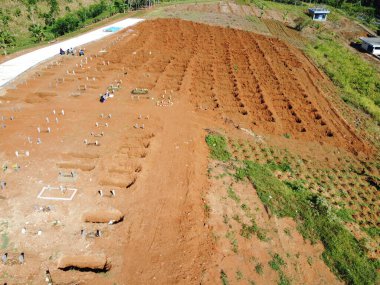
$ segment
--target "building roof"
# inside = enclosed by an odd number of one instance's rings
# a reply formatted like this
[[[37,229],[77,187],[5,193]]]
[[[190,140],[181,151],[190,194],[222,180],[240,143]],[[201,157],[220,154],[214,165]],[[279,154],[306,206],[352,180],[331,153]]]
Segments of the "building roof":
[[[323,13],[327,14],[331,12],[325,8],[317,7],[314,8],[309,8],[309,10],[308,8],[309,12],[316,14],[317,13]]]
[[[375,45],[376,46],[380,46],[380,37],[361,37],[360,39],[364,42],[373,46]]]

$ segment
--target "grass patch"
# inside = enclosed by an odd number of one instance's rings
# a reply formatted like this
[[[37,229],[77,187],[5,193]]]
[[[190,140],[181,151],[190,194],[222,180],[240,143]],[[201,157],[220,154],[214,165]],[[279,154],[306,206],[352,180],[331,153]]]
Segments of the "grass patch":
[[[305,181],[303,180],[294,180],[292,181],[284,181],[285,184],[291,189],[296,192],[302,192],[307,191],[307,190],[304,185]]]
[[[297,228],[304,238],[314,242],[321,241],[325,249],[322,255],[324,261],[336,275],[348,284],[376,284],[377,278],[377,271],[380,266],[379,261],[369,259],[366,254],[366,250],[362,244],[344,227],[342,220],[346,220],[350,218],[350,211],[334,210],[325,198],[313,193],[306,188],[303,181],[299,180],[289,182],[283,182],[276,178],[272,173],[273,169],[277,167],[275,163],[271,163],[262,165],[252,161],[244,161],[243,166],[239,167],[235,166],[235,170],[241,180],[247,178],[254,186],[261,201],[270,209],[272,213],[280,217],[292,217],[297,223]],[[269,265],[280,273],[280,278],[279,284],[289,284],[289,281],[280,269],[284,262],[278,255],[274,255]],[[255,224],[249,225],[243,224],[240,234],[245,237],[249,238],[256,230]],[[214,140],[211,149],[226,150],[224,137],[218,145]],[[229,232],[227,237],[237,252],[237,242],[233,232]],[[248,210],[247,206],[243,203],[240,207],[244,210]],[[372,230],[375,236],[379,231]]]
[[[1,249],[6,249],[8,247],[9,243],[9,237],[7,233],[2,233],[1,237],[2,237]]]
[[[239,270],[236,272],[236,280],[239,281],[243,279],[244,277],[243,273]]]
[[[226,273],[222,270],[221,270],[220,274],[220,278],[221,280],[223,285],[229,285],[228,277]]]
[[[228,195],[228,197],[235,201],[237,203],[241,202],[240,201],[240,198],[232,188],[233,187],[228,187],[227,191]]]
[[[272,212],[281,217],[286,216],[292,217],[297,221],[299,230],[304,237],[314,242],[318,240],[322,241],[325,247],[323,254],[323,258],[325,262],[335,273],[349,284],[375,284],[377,276],[375,262],[368,259],[363,249],[358,242],[349,231],[344,228],[337,216],[325,199],[311,193],[305,189],[301,191],[296,191],[286,185],[275,177],[267,167],[250,161],[246,161],[245,173],[254,185],[260,198],[265,205],[269,206]],[[277,268],[279,259],[275,259],[271,266]]]
[[[286,264],[284,260],[283,260],[277,253],[272,256],[272,260],[268,263],[271,268],[276,271],[279,271],[283,265],[284,266]]]
[[[254,233],[255,234],[256,234],[259,239],[263,241],[266,241],[267,239],[266,235],[263,229],[259,228],[255,220],[253,219],[251,219],[251,225],[248,225],[244,223],[243,222],[242,227],[240,233],[241,236],[247,239],[250,239]]]
[[[313,260],[311,256],[308,256],[307,259],[308,264],[311,266],[312,266],[313,262]]]
[[[380,237],[380,228],[376,227],[370,227],[368,228],[363,228],[364,231],[367,232],[368,235],[374,238]]]
[[[344,208],[336,211],[337,216],[343,221],[346,222],[355,222],[354,218],[351,216],[356,212],[353,210]]]
[[[369,114],[378,122],[380,122],[380,76],[374,67],[339,43],[331,36],[324,33],[319,35],[319,38],[316,43],[307,47],[306,51],[326,73],[331,79],[341,90],[343,94],[343,100],[364,111]]]
[[[262,263],[258,263],[255,267],[255,271],[260,275],[264,274],[263,273],[263,267]]]
[[[230,153],[227,149],[227,142],[226,140],[223,136],[219,135],[211,134],[206,136],[206,142],[210,149],[212,158],[218,160],[225,162],[229,160],[231,158],[231,154]]]
[[[287,236],[292,237],[291,231],[290,228],[286,228],[285,227],[284,232]]]
[[[229,240],[232,247],[232,251],[235,253],[238,253],[238,242],[236,238],[235,237],[235,233],[232,231],[228,231],[226,234],[226,238]]]
[[[234,214],[236,215],[233,215],[232,219],[236,221],[237,223],[241,223],[241,219],[239,215],[238,214]]]
[[[280,163],[277,163],[272,160],[267,163],[267,167],[273,171],[278,170],[282,171],[283,172],[288,172],[292,173],[292,169],[288,161],[285,160]]]
[[[291,284],[289,279],[286,276],[282,270],[282,267],[287,265],[286,264],[285,261],[282,259],[280,255],[276,253],[272,257],[272,261],[271,259],[268,263],[271,268],[279,273],[279,276],[280,278],[277,284],[280,285],[289,285]]]
[[[280,279],[278,283],[278,285],[290,285],[291,283],[290,281],[282,271],[280,271]]]
[[[206,217],[209,217],[211,212],[211,208],[208,204],[204,204],[204,210]]]

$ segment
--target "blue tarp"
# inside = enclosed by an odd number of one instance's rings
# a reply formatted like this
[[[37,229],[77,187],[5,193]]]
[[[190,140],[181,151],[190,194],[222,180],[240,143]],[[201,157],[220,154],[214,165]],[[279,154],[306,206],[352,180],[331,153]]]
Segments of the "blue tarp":
[[[110,27],[104,30],[106,32],[115,32],[120,30],[122,28],[118,27]]]

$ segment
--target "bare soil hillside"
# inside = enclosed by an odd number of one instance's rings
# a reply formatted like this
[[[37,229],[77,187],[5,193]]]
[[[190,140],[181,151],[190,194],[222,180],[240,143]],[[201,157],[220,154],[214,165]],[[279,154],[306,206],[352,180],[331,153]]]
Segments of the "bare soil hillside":
[[[235,256],[218,237],[226,230],[221,217],[222,209],[233,209],[233,205],[218,191],[233,180],[227,177],[225,181],[210,178],[207,171],[210,166],[209,151],[204,141],[207,129],[221,129],[231,136],[252,140],[252,133],[259,134],[273,144],[308,156],[308,160],[315,160],[330,164],[341,154],[355,161],[354,155],[367,156],[372,148],[359,138],[328,101],[321,87],[327,80],[301,52],[279,40],[251,33],[179,20],[160,20],[146,22],[86,47],[86,57],[59,56],[17,79],[0,100],[0,114],[4,116],[0,130],[0,159],[3,169],[0,178],[8,183],[0,193],[0,253],[8,252],[8,262],[0,264],[0,281],[10,284],[44,284],[47,268],[55,284],[217,284],[222,269],[231,275],[240,270],[236,283],[253,280],[261,284],[277,284],[280,277],[266,266],[261,276],[255,269],[259,260],[266,265],[276,250],[288,264],[285,272],[297,284],[340,284],[320,258],[322,244],[312,245],[300,236],[293,221],[269,217],[251,185],[239,184],[237,191],[257,214],[259,225],[268,231],[269,243],[263,243],[257,239],[241,241],[241,249]],[[101,104],[98,99],[108,88],[113,96]],[[148,94],[130,94],[134,88],[148,89]],[[25,252],[25,264],[19,264],[18,255]],[[374,215],[380,210],[378,199],[372,210]]]

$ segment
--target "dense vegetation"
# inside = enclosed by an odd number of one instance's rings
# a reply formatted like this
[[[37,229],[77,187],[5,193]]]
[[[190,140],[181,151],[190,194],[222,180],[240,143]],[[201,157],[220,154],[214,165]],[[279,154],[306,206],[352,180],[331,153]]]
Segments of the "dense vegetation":
[[[276,3],[290,4],[289,6],[299,7],[300,6],[304,6],[305,10],[309,6],[323,6],[328,5],[328,8],[332,9],[335,11],[355,19],[359,21],[368,26],[376,31],[380,32],[380,6],[379,1],[376,5],[376,0],[361,1],[347,0],[316,0],[312,1],[290,0],[237,0],[238,2],[243,3],[251,3],[256,5],[256,6],[264,11],[267,7],[269,2]]]
[[[307,49],[308,54],[314,59],[327,74],[337,86],[341,88],[343,99],[347,102],[363,110],[374,118],[378,122],[380,122],[380,76],[375,68],[342,45],[335,41],[332,35],[320,34],[319,38],[315,44],[309,46]]]
[[[365,250],[360,243],[343,225],[339,213],[329,204],[327,200],[320,196],[312,193],[300,183],[286,183],[276,178],[272,172],[274,165],[261,164],[251,161],[236,161],[228,160],[235,165],[235,179],[238,180],[248,179],[254,186],[263,204],[270,208],[271,212],[281,217],[291,217],[297,222],[299,230],[303,237],[312,241],[312,242],[321,241],[325,247],[323,254],[323,258],[326,264],[343,280],[348,284],[376,284],[377,276],[376,270],[380,266],[376,262],[369,259],[366,254]],[[226,161],[228,151],[225,137],[211,134],[205,138],[214,159]]]
[[[127,11],[154,4],[156,0],[92,0],[85,6],[81,1],[67,0],[19,0],[17,2],[6,1],[0,8],[0,53],[6,53],[11,47],[12,51],[24,47],[30,46],[31,44],[50,40],[83,27],[119,13],[125,13]]]
[[[376,13],[380,15],[380,8],[377,0],[365,0],[361,1],[351,0],[314,0],[313,3],[318,4],[325,4],[336,8],[340,8],[345,10],[354,12],[358,12],[375,16]],[[298,0],[274,0],[272,1],[277,2],[289,4],[299,4],[302,2]],[[309,1],[304,1],[307,2]]]

